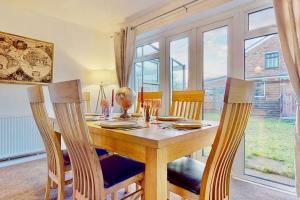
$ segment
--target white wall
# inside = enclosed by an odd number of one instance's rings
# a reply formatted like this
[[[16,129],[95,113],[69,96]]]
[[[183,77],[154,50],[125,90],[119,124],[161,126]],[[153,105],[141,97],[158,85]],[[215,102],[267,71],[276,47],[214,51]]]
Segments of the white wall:
[[[32,13],[27,13],[12,7],[1,4],[0,11],[0,31],[28,37],[48,41],[54,43],[54,82],[58,81],[74,79],[83,79],[87,68],[114,68],[113,42],[109,35],[105,35],[94,30],[92,30],[76,25],[52,18]],[[31,113],[27,98],[26,89],[28,86],[24,85],[6,84],[0,83],[0,115],[30,115]]]

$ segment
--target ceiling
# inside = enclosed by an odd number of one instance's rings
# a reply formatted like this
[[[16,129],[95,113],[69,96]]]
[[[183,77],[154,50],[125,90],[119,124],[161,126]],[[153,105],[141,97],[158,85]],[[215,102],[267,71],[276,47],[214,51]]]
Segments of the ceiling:
[[[97,30],[104,33],[110,33],[118,30],[120,24],[124,22],[126,18],[142,12],[151,10],[157,8],[170,2],[179,1],[181,0],[1,0],[1,4],[5,3],[10,6],[13,6],[19,9],[26,11],[34,12],[43,15],[74,23],[82,26]]]

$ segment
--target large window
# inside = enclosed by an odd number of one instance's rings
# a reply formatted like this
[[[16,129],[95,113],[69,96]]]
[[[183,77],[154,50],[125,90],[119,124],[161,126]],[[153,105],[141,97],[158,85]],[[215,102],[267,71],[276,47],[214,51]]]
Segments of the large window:
[[[284,62],[279,62],[281,54],[280,43],[278,35],[272,30],[265,27],[275,22],[274,9],[268,9],[266,10],[261,10],[249,15],[249,27],[258,27],[262,29],[245,41],[245,79],[255,81],[256,83],[256,92],[252,112],[245,133],[245,166],[244,173],[249,176],[287,185],[291,186],[295,186],[294,151],[294,131],[296,104],[296,98],[292,90],[286,67]]]
[[[296,104],[296,98],[293,92],[281,50],[278,36],[274,10],[269,2],[256,1],[240,9],[232,10],[225,15],[215,16],[209,19],[194,23],[158,34],[160,38],[153,40],[138,41],[134,69],[134,87],[139,90],[142,83],[148,91],[162,90],[164,105],[170,105],[172,90],[199,89],[205,89],[205,97],[203,107],[203,120],[219,121],[222,113],[224,94],[227,76],[254,81],[256,85],[254,102],[251,116],[245,132],[245,137],[238,151],[232,173],[236,176],[261,183],[293,191],[290,187],[283,186],[283,184],[291,186],[295,184],[294,178],[295,174],[294,165],[294,131]],[[210,148],[205,148],[199,157],[207,156]],[[169,106],[163,106],[166,115]]]
[[[159,81],[160,73],[159,75],[160,67],[160,62],[158,52],[159,54],[159,44],[158,42],[154,42],[152,43],[140,46],[139,45],[136,49],[136,55],[134,67],[133,71],[133,75],[134,89],[139,92],[141,87],[143,84],[145,92],[146,91],[159,91],[160,85]]]

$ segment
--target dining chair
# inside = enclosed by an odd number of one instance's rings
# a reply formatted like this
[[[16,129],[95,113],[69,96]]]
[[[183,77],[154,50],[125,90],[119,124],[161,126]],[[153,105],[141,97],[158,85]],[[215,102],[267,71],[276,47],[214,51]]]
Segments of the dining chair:
[[[237,150],[244,133],[250,114],[255,90],[255,86],[253,82],[230,78],[227,79],[224,101],[224,106],[218,130],[215,138],[206,164],[196,160],[186,157],[180,158],[168,164],[168,187],[170,191],[183,197],[183,199],[204,200],[229,200],[230,181],[230,177],[233,161]]]
[[[50,191],[51,187],[54,187],[55,184],[57,184],[58,190],[58,200],[64,200],[64,186],[72,183],[72,178],[66,179],[65,178],[66,173],[70,172],[71,170],[70,162],[66,151],[61,151],[60,146],[59,140],[55,134],[53,127],[47,113],[44,103],[44,97],[43,93],[42,86],[36,86],[28,88],[28,93],[30,104],[35,121],[41,135],[45,148],[47,156],[48,172],[47,186],[44,199],[47,200],[49,199]]]
[[[172,101],[170,113],[171,116],[176,116],[183,117],[187,119],[196,120],[200,120],[201,118],[202,105],[204,100],[205,91],[203,90],[192,90],[188,91],[173,91],[172,94]]]
[[[144,104],[150,106],[150,116],[158,114],[159,110],[160,110],[162,98],[162,92],[143,92]],[[138,98],[136,110],[136,113],[140,113],[141,103],[141,92],[138,93]]]
[[[84,107],[84,111],[87,113],[91,113],[92,112],[91,107],[91,101],[90,92],[83,92],[82,95],[82,99]]]
[[[34,86],[28,88],[28,95],[33,115],[44,144],[47,156],[48,172],[48,177],[46,190],[45,195],[45,199],[49,199],[50,189],[55,187],[56,184],[58,188],[58,200],[64,199],[64,186],[72,183],[72,178],[71,174],[66,174],[71,172],[71,168],[69,155],[67,150],[61,150],[60,138],[58,136],[54,131],[53,126],[48,116],[47,109],[46,111],[44,96],[42,86]],[[108,155],[107,151],[103,149],[97,148],[97,155],[101,157]]]
[[[73,177],[73,199],[80,200],[104,200],[107,194],[112,194],[112,199],[117,200],[118,196],[117,191],[131,184],[139,182],[141,186],[144,178],[144,164],[121,156],[117,154],[114,154],[99,161],[92,143],[88,128],[82,112],[82,97],[80,80],[73,80],[48,85],[49,89],[50,95],[57,121],[68,150],[71,162]],[[143,190],[142,188],[130,194],[128,194],[122,199],[138,197],[143,194]]]

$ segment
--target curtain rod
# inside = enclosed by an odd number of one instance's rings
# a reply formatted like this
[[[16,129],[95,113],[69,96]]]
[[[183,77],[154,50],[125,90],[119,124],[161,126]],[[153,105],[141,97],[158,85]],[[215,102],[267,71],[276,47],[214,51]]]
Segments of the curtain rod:
[[[194,0],[192,1],[177,7],[173,9],[159,15],[147,20],[136,25],[131,28],[134,29],[145,24],[155,20],[159,18],[174,12],[183,8],[185,8],[187,12],[188,7],[187,9],[187,5],[188,6],[200,0]]]
[[[169,14],[181,9],[184,8],[186,11],[187,13],[188,8],[186,7],[198,1],[200,0],[194,0],[192,1],[177,7],[173,9],[159,15],[147,20],[136,25],[130,28],[132,29],[132,30],[137,28],[138,27],[150,22],[162,17]],[[113,38],[113,36],[110,37]]]

